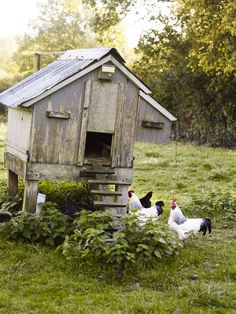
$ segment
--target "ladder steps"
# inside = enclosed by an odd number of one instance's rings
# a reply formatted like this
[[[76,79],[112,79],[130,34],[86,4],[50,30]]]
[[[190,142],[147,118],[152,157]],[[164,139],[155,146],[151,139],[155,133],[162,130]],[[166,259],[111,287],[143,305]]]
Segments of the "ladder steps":
[[[97,206],[95,207],[99,206],[114,207],[127,207],[127,204],[115,202],[110,202],[110,203],[103,201],[105,202],[101,201],[95,201],[94,204],[94,206]]]
[[[94,190],[89,191],[91,192],[91,194],[101,195],[108,196],[122,196],[122,193],[117,191],[110,191]]]
[[[96,179],[92,180],[88,180],[89,185],[90,184],[94,184],[107,185],[109,184],[114,185],[118,184],[119,185],[129,185],[130,183],[122,181],[112,180],[113,179],[101,180]]]
[[[91,174],[113,174],[116,172],[112,169],[107,169],[99,168],[95,169],[97,168],[93,168],[91,169],[86,169],[84,172],[88,174],[90,173]]]

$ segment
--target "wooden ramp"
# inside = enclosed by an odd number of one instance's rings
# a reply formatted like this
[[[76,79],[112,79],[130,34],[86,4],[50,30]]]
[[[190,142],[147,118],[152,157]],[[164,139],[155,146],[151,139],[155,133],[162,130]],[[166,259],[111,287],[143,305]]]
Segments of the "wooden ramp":
[[[89,177],[88,182],[90,186],[91,192],[94,198],[94,207],[98,209],[102,209],[106,210],[108,209],[113,211],[116,216],[120,216],[124,215],[127,211],[127,196],[129,184],[121,179],[117,177],[114,169],[96,166],[86,170],[85,173]]]

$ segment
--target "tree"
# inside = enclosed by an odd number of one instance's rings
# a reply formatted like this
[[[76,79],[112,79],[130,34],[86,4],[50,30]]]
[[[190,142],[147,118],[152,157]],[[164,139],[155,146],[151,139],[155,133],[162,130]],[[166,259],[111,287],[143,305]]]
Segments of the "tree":
[[[126,38],[121,23],[117,22],[115,26],[111,23],[107,25],[106,30],[99,32],[100,28],[99,23],[95,23],[99,10],[103,11],[103,7],[99,8],[92,8],[93,1],[87,0],[48,0],[47,3],[40,6],[40,13],[38,19],[32,21],[30,27],[30,31],[18,40],[18,48],[13,57],[13,62],[8,67],[9,72],[13,73],[17,80],[27,76],[33,72],[34,51],[39,51],[60,52],[71,49],[87,48],[92,47],[97,47],[101,45],[110,46],[115,46],[122,49],[126,44]],[[59,55],[54,56],[44,56],[42,60],[42,66],[46,65]]]
[[[179,136],[187,139],[194,140],[200,143],[209,143],[216,146],[236,146],[236,98],[235,53],[236,41],[233,16],[235,11],[234,0],[223,1],[206,0],[202,1],[192,0],[178,0],[177,9],[169,19],[161,19],[165,26],[163,31],[151,30],[140,40],[137,52],[141,58],[135,64],[134,69],[144,79],[148,80],[150,87],[154,89],[155,95],[159,101],[179,118]]]
[[[82,10],[82,3],[75,11],[74,7],[66,6],[64,0],[48,0],[47,4],[41,5],[41,11],[38,19],[33,21],[31,25],[31,31],[18,41],[18,46],[19,45],[17,50],[13,57],[13,60],[18,69],[18,73],[20,73],[21,77],[25,77],[33,72],[33,55],[35,51],[62,51],[66,50],[93,46],[97,43],[94,32],[88,27],[87,19],[89,18],[86,10]],[[44,66],[53,60],[52,57],[44,57],[42,66]]]

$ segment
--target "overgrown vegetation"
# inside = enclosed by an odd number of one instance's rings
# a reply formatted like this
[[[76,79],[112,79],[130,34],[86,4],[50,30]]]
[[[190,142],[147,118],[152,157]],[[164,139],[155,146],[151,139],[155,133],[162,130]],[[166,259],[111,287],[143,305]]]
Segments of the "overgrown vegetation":
[[[77,192],[76,196],[83,195],[82,199],[89,199],[87,189],[78,189],[78,185],[66,183],[58,184],[47,183],[45,182],[41,185],[49,200],[54,198],[56,202],[48,201],[43,204],[42,209],[39,213],[29,213],[21,210],[22,202],[22,197],[20,193],[15,197],[9,199],[2,203],[1,209],[2,213],[7,211],[11,212],[14,218],[8,223],[4,223],[0,224],[0,235],[6,239],[35,243],[39,243],[56,247],[61,244],[61,253],[69,259],[77,258],[79,260],[91,261],[105,266],[108,265],[113,268],[124,270],[131,264],[140,262],[144,265],[155,265],[158,259],[173,255],[181,246],[175,235],[168,230],[167,225],[151,219],[145,226],[140,225],[138,218],[135,213],[124,216],[122,219],[114,219],[110,212],[83,210],[79,209],[74,215],[69,215],[64,213],[63,196],[67,192],[66,187],[70,187],[72,195]],[[79,188],[84,187],[81,183]],[[49,187],[48,191],[45,187]]]
[[[5,288],[0,291],[0,308],[3,313],[58,313],[108,313],[172,313],[176,311],[187,314],[212,313],[234,313],[236,309],[236,279],[235,222],[236,177],[235,151],[202,147],[172,143],[166,146],[158,145],[136,144],[136,153],[133,188],[140,197],[150,190],[154,191],[152,201],[162,199],[165,203],[164,211],[157,222],[150,223],[142,230],[132,215],[124,223],[130,224],[124,233],[118,232],[112,243],[110,240],[114,225],[109,214],[83,211],[80,215],[80,219],[72,219],[58,211],[57,200],[62,205],[68,191],[76,198],[80,192],[76,185],[68,183],[56,184],[41,182],[41,191],[47,194],[50,200],[44,207],[40,216],[23,213],[16,215],[20,208],[21,196],[5,204],[4,208],[14,212],[15,217],[12,222],[0,225],[1,229],[5,236],[0,238],[1,272],[0,285]],[[167,233],[167,221],[169,213],[169,202],[174,196],[188,217],[208,216],[212,218],[213,230],[211,237],[197,236],[186,243],[177,255],[173,253],[178,243],[172,233]],[[6,171],[3,166],[2,145],[0,159],[0,193],[1,203],[6,201]],[[83,184],[77,202],[84,195],[83,202],[87,199],[86,188]],[[19,241],[11,241],[14,236]],[[20,191],[23,187],[21,182]],[[153,259],[154,254],[158,255]]]
[[[146,225],[141,225],[135,214],[127,214],[120,220],[114,220],[110,213],[97,212],[91,213],[83,211],[75,222],[75,231],[71,236],[67,236],[65,241],[62,246],[62,251],[64,255],[70,258],[74,257],[96,261],[106,266],[114,267],[118,269],[124,270],[132,264],[137,264],[141,263],[144,266],[152,266],[158,263],[158,259],[165,257],[172,256],[181,245],[174,234],[168,230],[166,225],[161,222],[150,219]]]

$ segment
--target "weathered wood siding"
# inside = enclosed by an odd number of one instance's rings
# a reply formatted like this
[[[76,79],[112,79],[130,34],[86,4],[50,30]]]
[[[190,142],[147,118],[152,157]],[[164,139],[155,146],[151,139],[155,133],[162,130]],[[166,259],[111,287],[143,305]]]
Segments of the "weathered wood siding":
[[[116,68],[116,74],[113,82],[119,84],[116,119],[115,131],[113,140],[112,157],[112,167],[124,167],[128,168],[133,167],[133,154],[135,139],[135,129],[138,106],[139,90],[135,85],[130,81]]]
[[[30,157],[30,162],[57,164],[77,164],[81,166],[83,163],[83,157],[84,147],[86,131],[101,132],[113,134],[112,149],[112,154],[111,158],[113,167],[131,168],[133,164],[133,151],[135,139],[135,127],[138,105],[139,89],[135,86],[117,69],[115,75],[111,82],[104,82],[98,79],[98,68],[87,75],[68,85],[42,100],[34,105],[34,110],[32,134],[32,139]],[[85,96],[85,86],[91,81],[91,87],[90,95]],[[48,117],[50,111],[59,115],[66,118]],[[86,110],[87,122],[84,123],[84,114]],[[69,118],[65,117],[69,114]]]
[[[84,77],[62,88],[34,105],[33,129],[32,140],[32,147],[30,160],[34,162],[56,164],[76,164],[80,140],[80,132],[82,116],[82,111],[84,96],[85,84],[87,80],[94,78],[94,74],[90,73]],[[54,111],[58,113],[65,113],[69,114],[69,118],[46,117],[47,112]]]
[[[118,84],[110,83],[111,82],[93,81],[92,83],[91,96],[91,102],[89,110],[88,127],[87,131],[106,133],[114,134],[116,116],[117,103],[118,91]]]
[[[142,142],[146,142],[160,144],[166,144],[168,141],[170,137],[171,127],[171,122],[151,105],[147,102],[141,97],[139,99],[138,111],[138,115],[136,129],[136,140]],[[142,124],[143,121],[156,122],[163,123],[163,128],[161,129],[144,127]]]
[[[27,160],[27,155],[30,148],[31,124],[32,126],[32,112],[25,109],[18,108],[16,109],[9,108],[8,113],[8,125],[7,132],[6,151],[16,156],[25,161]]]

